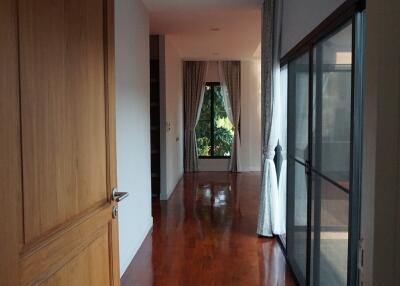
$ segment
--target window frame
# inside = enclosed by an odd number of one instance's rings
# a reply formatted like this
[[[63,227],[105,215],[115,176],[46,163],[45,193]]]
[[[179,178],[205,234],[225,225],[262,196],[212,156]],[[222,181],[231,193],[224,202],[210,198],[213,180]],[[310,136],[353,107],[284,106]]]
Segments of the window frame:
[[[211,88],[211,113],[210,111],[211,133],[210,143],[211,149],[211,155],[209,156],[198,156],[199,159],[231,159],[231,156],[222,156],[214,155],[214,132],[215,108],[215,95],[214,88],[217,86],[221,86],[221,82],[206,82],[205,86],[210,86]]]

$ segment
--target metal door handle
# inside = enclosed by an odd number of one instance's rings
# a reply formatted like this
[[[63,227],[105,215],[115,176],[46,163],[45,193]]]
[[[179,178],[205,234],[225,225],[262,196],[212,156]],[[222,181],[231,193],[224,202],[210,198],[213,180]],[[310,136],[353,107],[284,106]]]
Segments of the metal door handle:
[[[122,201],[123,200],[129,196],[129,193],[127,192],[118,192],[117,188],[114,188],[112,191],[112,200],[118,202]]]

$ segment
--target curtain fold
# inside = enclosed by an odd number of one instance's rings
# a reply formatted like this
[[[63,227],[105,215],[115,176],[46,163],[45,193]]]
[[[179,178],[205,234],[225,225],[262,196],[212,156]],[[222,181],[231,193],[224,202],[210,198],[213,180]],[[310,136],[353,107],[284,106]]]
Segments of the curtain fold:
[[[198,171],[198,162],[197,147],[195,127],[199,118],[199,114],[201,110],[201,104],[204,93],[205,81],[207,70],[207,62],[193,61],[185,61],[183,67],[183,81],[184,103],[185,126],[184,139],[184,168],[185,172],[194,172]]]
[[[232,111],[232,109],[230,99],[228,94],[228,90],[225,81],[225,77],[222,64],[223,62],[221,61],[219,61],[217,62],[218,66],[218,71],[219,79],[221,86],[222,90],[223,100],[224,105],[228,118],[232,124],[234,121]]]
[[[225,109],[229,118],[233,125],[235,130],[233,140],[230,163],[230,167],[229,167],[232,172],[236,172],[240,171],[240,135],[239,128],[241,112],[241,66],[240,61],[223,61],[218,63],[218,67],[219,73],[223,88]]]
[[[280,75],[281,79],[279,102],[280,108],[280,117],[279,138],[279,142],[282,149],[281,151],[282,161],[278,183],[278,199],[277,210],[279,218],[277,228],[277,233],[282,234],[286,233],[286,226],[287,194],[287,86],[287,73],[288,71],[287,66],[281,69]]]
[[[261,236],[271,236],[284,233],[286,229],[282,229],[282,215],[279,211],[284,199],[279,192],[278,181],[274,162],[275,148],[278,142],[280,135],[280,52],[281,22],[281,0],[265,0],[263,4],[262,33],[262,126],[263,130],[262,135],[262,145],[263,165],[259,212],[257,234]]]

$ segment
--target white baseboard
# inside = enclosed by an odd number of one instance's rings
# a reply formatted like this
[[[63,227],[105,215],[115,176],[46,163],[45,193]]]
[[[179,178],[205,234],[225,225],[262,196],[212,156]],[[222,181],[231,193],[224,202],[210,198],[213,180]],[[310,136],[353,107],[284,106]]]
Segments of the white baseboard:
[[[259,166],[247,166],[245,167],[241,167],[240,172],[259,172],[261,171],[261,167]]]

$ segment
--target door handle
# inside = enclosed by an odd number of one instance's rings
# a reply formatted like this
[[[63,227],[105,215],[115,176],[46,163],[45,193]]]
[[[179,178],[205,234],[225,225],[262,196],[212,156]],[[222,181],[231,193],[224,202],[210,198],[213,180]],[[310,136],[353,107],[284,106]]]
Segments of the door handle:
[[[123,200],[129,196],[129,193],[127,192],[118,192],[117,188],[115,188],[117,187],[113,188],[112,193],[112,200],[118,202],[122,201]]]

